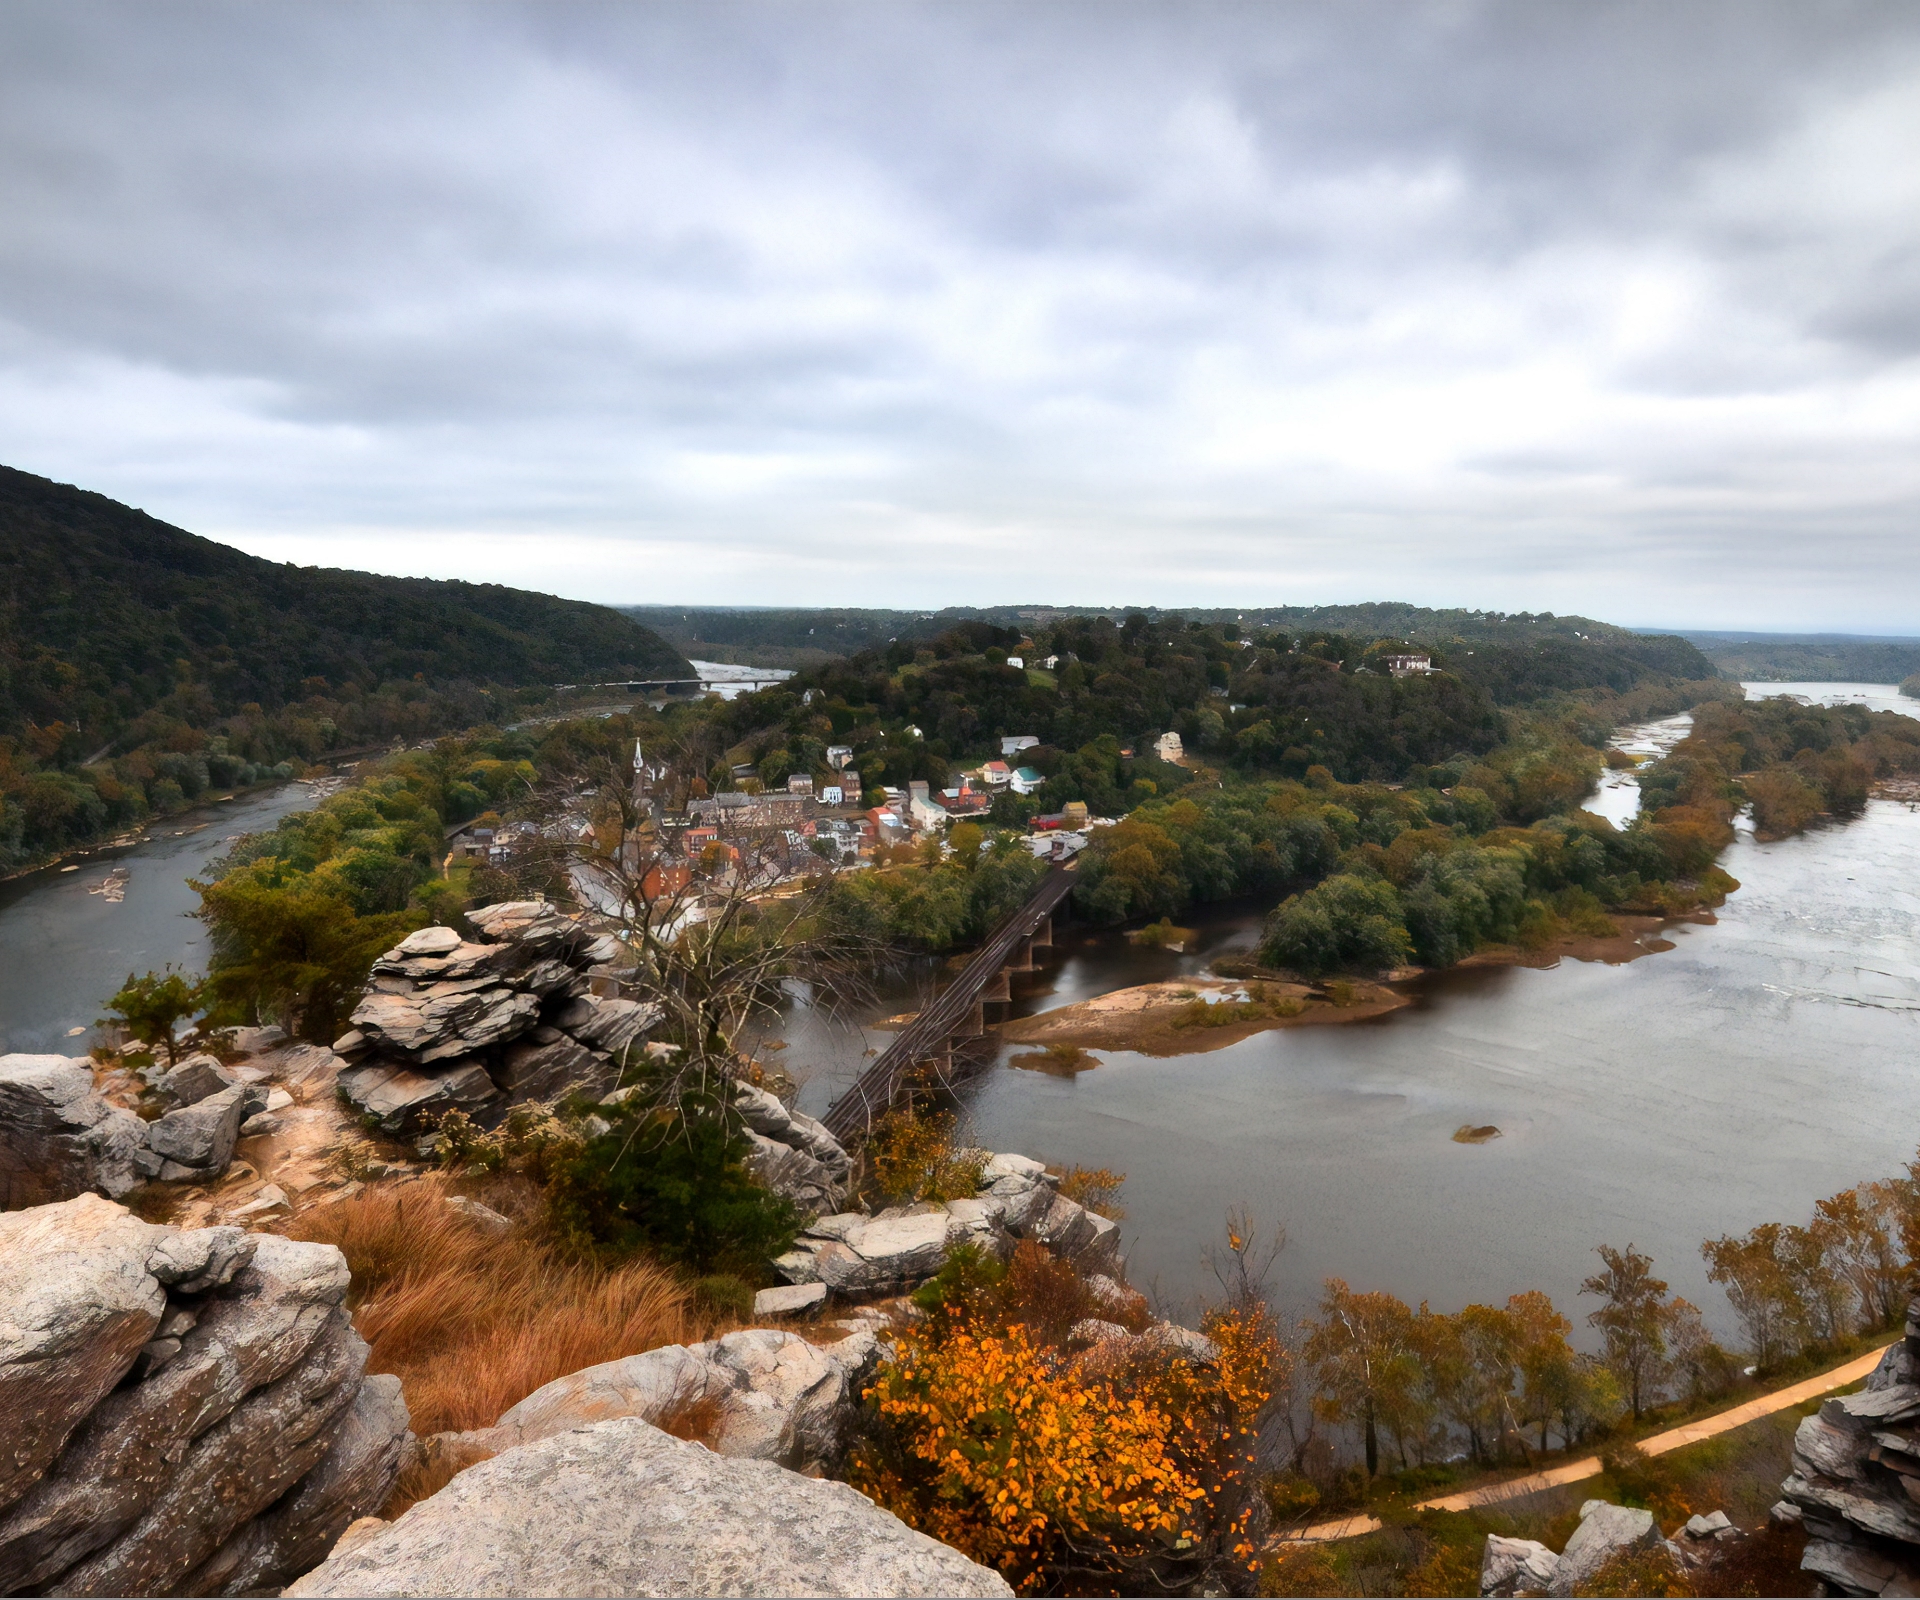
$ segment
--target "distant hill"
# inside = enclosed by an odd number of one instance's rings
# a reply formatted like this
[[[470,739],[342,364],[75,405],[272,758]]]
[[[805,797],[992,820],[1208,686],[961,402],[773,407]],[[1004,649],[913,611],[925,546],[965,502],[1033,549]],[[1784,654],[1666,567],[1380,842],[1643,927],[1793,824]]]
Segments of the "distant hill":
[[[1787,634],[1687,631],[1682,635],[1697,646],[1726,676],[1750,681],[1895,683],[1920,672],[1920,638],[1834,634]]]
[[[1267,631],[1340,634],[1361,644],[1388,638],[1451,652],[1458,670],[1475,675],[1502,703],[1518,703],[1558,691],[1600,687],[1621,691],[1651,675],[1691,681],[1716,678],[1716,666],[1684,637],[1641,633],[1580,616],[1428,609],[1397,601],[1338,606],[1217,608],[1095,607],[1024,605],[920,611],[836,608],[626,606],[620,609],[659,632],[691,656],[760,666],[811,667],[830,657],[852,657],[864,650],[884,650],[896,640],[930,641],[956,626],[975,622],[1029,631],[1072,617],[1102,617],[1118,623],[1136,611],[1155,624],[1177,618],[1210,626],[1234,623],[1248,637]]]
[[[688,676],[692,668],[659,635],[604,607],[493,585],[397,578],[273,563],[181,530],[95,493],[0,466],[0,870],[16,868],[175,810],[205,795],[287,776],[303,763],[521,716],[552,699],[555,684]]]
[[[660,636],[605,607],[495,585],[403,578],[274,563],[181,530],[98,494],[0,466],[0,732],[17,732],[28,723],[79,722],[99,744],[190,682],[213,715],[232,713],[251,703],[270,711],[313,694],[312,680],[366,691],[397,680],[524,687],[631,677],[686,676],[691,668]]]

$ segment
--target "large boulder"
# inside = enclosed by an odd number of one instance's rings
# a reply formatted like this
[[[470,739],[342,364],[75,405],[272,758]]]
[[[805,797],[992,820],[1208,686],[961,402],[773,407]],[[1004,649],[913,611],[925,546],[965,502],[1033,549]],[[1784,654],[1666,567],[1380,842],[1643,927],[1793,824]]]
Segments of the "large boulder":
[[[287,1596],[512,1596],[536,1595],[764,1596],[1004,1596],[1012,1593],[1000,1576],[907,1526],[844,1484],[803,1477],[766,1462],[722,1457],[630,1417],[608,1420],[515,1449],[460,1473],[447,1487],[286,1588]]]
[[[267,1091],[255,1085],[236,1083],[165,1114],[145,1129],[152,1157],[141,1165],[162,1181],[200,1180],[220,1176],[230,1163],[243,1121],[265,1108]]]
[[[1620,1506],[1592,1499],[1581,1507],[1581,1522],[1557,1560],[1546,1592],[1553,1597],[1571,1596],[1611,1560],[1633,1552],[1657,1550],[1662,1543],[1660,1530],[1650,1511]]]
[[[197,1053],[188,1056],[166,1071],[154,1077],[151,1084],[155,1094],[171,1107],[189,1106],[232,1087],[237,1080],[213,1055]]]
[[[112,1106],[96,1093],[88,1060],[54,1055],[0,1054],[0,1211],[59,1202],[92,1190],[119,1198],[143,1181],[137,1163],[147,1143],[147,1125],[131,1113]]]
[[[1908,1336],[1890,1346],[1861,1392],[1830,1398],[1796,1430],[1791,1475],[1781,1484],[1786,1507],[1803,1522],[1808,1538],[1801,1565],[1838,1594],[1865,1595],[1920,1590],[1920,1380],[1914,1353],[1917,1303],[1909,1306]]]
[[[430,1449],[455,1465],[611,1418],[632,1417],[676,1431],[696,1431],[720,1454],[816,1471],[835,1465],[843,1451],[853,1409],[878,1350],[871,1334],[858,1334],[824,1347],[776,1329],[748,1329],[693,1346],[669,1346],[592,1367],[552,1381],[507,1410],[494,1427],[431,1439]]]
[[[0,1218],[0,1255],[9,1267],[0,1296],[0,1402],[11,1445],[0,1472],[0,1592],[144,1595],[276,1587],[308,1563],[351,1521],[385,1502],[407,1428],[390,1379],[362,1404],[366,1350],[342,1306],[348,1271],[338,1249],[224,1228],[185,1231],[142,1222],[107,1201],[84,1197]]]
[[[60,1204],[0,1214],[0,1258],[9,1268],[0,1278],[0,1418],[6,1418],[6,1449],[0,1453],[0,1505],[10,1504],[53,1462],[75,1426],[113,1389],[159,1326],[167,1299],[163,1286],[147,1269],[159,1230],[105,1200],[86,1194]]]
[[[1553,1582],[1559,1559],[1549,1547],[1537,1541],[1489,1535],[1483,1551],[1480,1591],[1482,1597],[1511,1597],[1519,1593],[1544,1594]]]
[[[801,1237],[802,1249],[780,1258],[774,1265],[791,1281],[820,1281],[845,1298],[859,1298],[898,1292],[930,1279],[944,1264],[951,1244],[965,1235],[942,1208],[932,1207],[921,1213],[901,1216],[858,1217],[849,1222],[840,1216],[823,1219],[832,1229],[834,1237]],[[806,1267],[794,1273],[789,1264],[797,1253],[811,1257]]]

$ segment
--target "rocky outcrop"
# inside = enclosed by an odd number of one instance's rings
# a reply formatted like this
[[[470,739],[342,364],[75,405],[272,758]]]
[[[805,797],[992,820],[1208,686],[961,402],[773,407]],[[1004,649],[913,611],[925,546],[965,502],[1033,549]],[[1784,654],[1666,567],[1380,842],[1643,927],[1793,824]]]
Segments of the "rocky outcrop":
[[[1488,1535],[1483,1552],[1480,1591],[1482,1597],[1510,1597],[1519,1594],[1544,1594],[1552,1581],[1559,1558],[1549,1547],[1537,1541]]]
[[[955,1248],[970,1244],[1004,1260],[1020,1238],[1029,1238],[1103,1282],[1118,1268],[1118,1225],[1058,1194],[1043,1164],[1022,1155],[980,1152],[982,1175],[976,1195],[943,1203],[923,1202],[870,1215],[851,1212],[817,1216],[773,1267],[790,1284],[824,1284],[834,1295],[853,1300],[895,1293],[919,1284],[939,1271]]]
[[[1791,1474],[1781,1486],[1786,1503],[1799,1516],[1809,1537],[1801,1565],[1838,1594],[1857,1595],[1920,1592],[1920,1348],[1920,1301],[1909,1302],[1906,1337],[1891,1345],[1861,1392],[1829,1399],[1797,1429]]]
[[[878,1353],[873,1335],[863,1332],[822,1347],[776,1329],[749,1329],[694,1346],[669,1346],[588,1368],[553,1381],[509,1409],[492,1428],[434,1436],[425,1443],[429,1456],[457,1466],[610,1418],[631,1417],[680,1432],[693,1432],[723,1456],[774,1462],[794,1469],[820,1471],[838,1463],[855,1404]]]
[[[1549,1596],[1572,1596],[1609,1562],[1634,1552],[1656,1550],[1662,1545],[1661,1532],[1651,1512],[1591,1499],[1582,1505],[1580,1522],[1558,1559],[1546,1591]]]
[[[229,1167],[242,1124],[267,1108],[268,1090],[253,1083],[234,1083],[169,1112],[145,1126],[147,1151],[135,1153],[135,1166],[145,1177],[166,1181],[203,1181],[216,1178]]]
[[[9,1446],[0,1457],[0,1591],[130,1595],[223,1593],[277,1587],[317,1557],[348,1523],[385,1502],[406,1436],[406,1414],[393,1380],[364,1377],[366,1350],[342,1306],[349,1275],[339,1250],[225,1227],[185,1231],[144,1222],[103,1198],[85,1195],[0,1218],[0,1418]]]
[[[1480,1589],[1482,1597],[1525,1595],[1571,1596],[1589,1585],[1602,1568],[1623,1557],[1661,1550],[1680,1567],[1704,1565],[1700,1547],[1711,1543],[1729,1524],[1723,1513],[1693,1518],[1681,1536],[1690,1542],[1684,1551],[1665,1541],[1651,1512],[1590,1499],[1581,1508],[1579,1525],[1559,1555],[1538,1541],[1489,1535],[1483,1549]],[[1695,1536],[1696,1525],[1705,1530]]]
[[[746,1163],[760,1183],[789,1199],[810,1217],[836,1211],[847,1197],[852,1164],[847,1152],[821,1123],[784,1105],[773,1093],[743,1082],[735,1087],[735,1101],[752,1148]]]
[[[369,985],[335,1050],[350,1063],[339,1075],[339,1087],[352,1104],[389,1134],[412,1134],[440,1113],[457,1108],[487,1122],[518,1101],[552,1101],[574,1091],[598,1097],[614,1089],[631,1052],[660,1018],[658,1007],[591,994],[591,973],[619,956],[619,944],[589,931],[544,902],[516,902],[479,908],[467,916],[483,937],[474,943],[439,927],[418,930],[374,962]]]
[[[147,1145],[147,1125],[130,1112],[114,1107],[96,1093],[89,1060],[52,1055],[0,1054],[0,1211],[59,1202],[93,1190],[114,1197],[128,1193],[143,1180],[135,1158]]]
[[[600,1594],[781,1596],[802,1595],[1002,1596],[1012,1593],[998,1575],[902,1523],[844,1484],[802,1477],[765,1461],[730,1458],[669,1436],[633,1416],[555,1435],[476,1465],[387,1527],[373,1529],[284,1591],[289,1596],[499,1596]]]

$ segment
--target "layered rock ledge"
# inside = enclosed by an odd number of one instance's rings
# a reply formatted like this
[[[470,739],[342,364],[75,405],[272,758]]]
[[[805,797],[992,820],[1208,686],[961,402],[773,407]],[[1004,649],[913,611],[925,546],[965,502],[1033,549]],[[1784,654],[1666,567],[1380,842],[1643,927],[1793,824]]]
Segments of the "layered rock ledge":
[[[275,1589],[318,1561],[348,1524],[385,1503],[398,1470],[409,1425],[397,1378],[365,1375],[367,1351],[343,1307],[349,1272],[338,1249],[225,1227],[184,1230],[143,1222],[117,1204],[90,1194],[0,1217],[0,1410],[8,1447],[0,1456],[0,1593],[55,1591],[75,1595],[236,1594]]]

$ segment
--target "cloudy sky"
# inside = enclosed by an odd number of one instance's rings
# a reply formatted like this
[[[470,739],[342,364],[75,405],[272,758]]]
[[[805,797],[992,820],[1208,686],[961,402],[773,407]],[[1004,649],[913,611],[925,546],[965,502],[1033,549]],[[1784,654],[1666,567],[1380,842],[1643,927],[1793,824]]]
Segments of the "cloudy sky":
[[[1584,612],[1634,624],[1920,632],[1920,6],[1831,3],[1481,3],[835,4],[117,6],[13,0],[0,10],[0,462],[111,493],[183,526],[282,560],[505,581],[599,600],[928,605],[1024,601],[1214,605],[1370,599]]]

